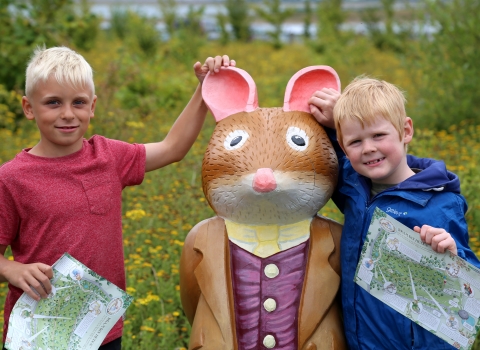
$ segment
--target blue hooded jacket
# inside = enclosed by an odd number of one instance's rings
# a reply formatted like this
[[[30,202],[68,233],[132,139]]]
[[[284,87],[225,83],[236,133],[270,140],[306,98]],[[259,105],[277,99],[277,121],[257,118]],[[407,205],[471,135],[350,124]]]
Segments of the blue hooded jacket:
[[[339,209],[344,213],[345,219],[341,241],[342,286],[341,290],[344,324],[348,346],[350,350],[401,349],[455,349],[446,342],[372,296],[354,282],[354,276],[368,228],[375,208],[377,207],[410,228],[427,224],[434,227],[444,228],[456,241],[459,256],[478,267],[480,262],[468,246],[468,230],[464,215],[467,209],[466,201],[460,193],[460,182],[456,175],[446,170],[444,162],[426,158],[419,158],[407,155],[408,167],[422,170],[403,182],[380,193],[371,198],[370,192],[371,184],[370,180],[356,172],[337,144],[333,140],[339,160],[339,180],[333,199]]]

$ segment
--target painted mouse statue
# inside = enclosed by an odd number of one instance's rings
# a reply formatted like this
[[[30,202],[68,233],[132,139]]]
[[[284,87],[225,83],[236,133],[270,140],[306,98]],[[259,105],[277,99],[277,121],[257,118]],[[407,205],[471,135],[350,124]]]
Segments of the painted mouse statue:
[[[315,91],[325,87],[340,89],[340,81],[335,71],[327,66],[313,66],[302,69],[291,78],[287,86],[283,108],[258,108],[256,86],[250,75],[241,69],[229,67],[214,75],[206,75],[202,90],[204,100],[215,118],[217,123],[203,160],[202,181],[204,194],[217,216],[198,223],[186,237],[180,263],[180,284],[182,305],[192,327],[188,349],[223,350],[270,349],[312,350],[329,349],[346,349],[338,294],[340,282],[340,249],[341,225],[316,214],[330,199],[337,181],[338,164],[334,149],[322,127],[309,112],[308,99]]]

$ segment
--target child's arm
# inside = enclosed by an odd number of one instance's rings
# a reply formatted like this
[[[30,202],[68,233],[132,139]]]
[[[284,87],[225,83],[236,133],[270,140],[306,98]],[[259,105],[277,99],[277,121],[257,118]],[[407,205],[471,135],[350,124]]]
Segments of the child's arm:
[[[413,230],[420,234],[421,240],[425,243],[430,244],[433,250],[439,253],[443,253],[447,250],[456,255],[457,255],[457,246],[455,241],[450,234],[445,230],[440,228],[436,228],[428,225],[421,225],[423,227],[415,226]]]
[[[186,155],[196,139],[204,122],[207,111],[207,107],[204,102],[201,93],[201,84],[209,71],[212,74],[219,72],[221,67],[235,66],[235,61],[224,55],[225,56],[208,57],[203,65],[197,61],[193,67],[196,75],[200,82],[193,96],[185,108],[175,122],[164,140],[160,142],[145,144],[146,152],[146,172],[151,171],[181,160]]]
[[[41,298],[46,298],[51,291],[51,286],[50,279],[53,278],[53,272],[51,266],[42,263],[24,264],[6,259],[4,255],[7,246],[3,245],[0,245],[0,282],[8,281],[12,285],[21,289],[34,299],[38,301]],[[32,289],[32,288],[39,293],[37,295]]]
[[[324,126],[335,130],[335,126],[333,116],[333,110],[336,103],[339,97],[340,97],[340,93],[336,90],[331,88],[322,88],[324,89],[315,92],[309,100],[311,114],[315,117],[318,122]]]

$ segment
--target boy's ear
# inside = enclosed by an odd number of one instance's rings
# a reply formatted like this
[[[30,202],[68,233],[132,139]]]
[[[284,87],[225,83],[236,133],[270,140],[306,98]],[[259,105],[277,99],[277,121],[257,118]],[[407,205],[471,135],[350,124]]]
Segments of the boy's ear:
[[[93,98],[91,108],[91,113],[90,118],[93,118],[97,100],[97,95],[94,95]]]
[[[406,144],[410,143],[413,137],[414,132],[413,123],[412,119],[410,117],[406,117],[404,123],[404,136],[403,140],[405,144]]]
[[[343,145],[342,146],[339,142],[338,144],[342,150],[345,155],[348,160],[349,158],[347,152]]]
[[[25,115],[27,119],[32,120],[36,119],[35,118],[33,112],[32,106],[30,102],[26,96],[23,96],[22,99],[22,107]]]

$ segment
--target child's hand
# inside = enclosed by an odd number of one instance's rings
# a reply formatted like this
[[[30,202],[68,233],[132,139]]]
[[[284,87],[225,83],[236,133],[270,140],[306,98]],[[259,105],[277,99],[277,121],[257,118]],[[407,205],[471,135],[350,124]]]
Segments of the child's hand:
[[[456,255],[457,255],[457,248],[456,243],[449,233],[443,229],[439,228],[432,227],[428,225],[423,225],[422,227],[416,226],[414,227],[414,231],[420,233],[421,240],[431,246],[433,250],[439,253],[443,253],[447,250]]]
[[[203,65],[199,62],[196,62],[193,67],[198,80],[199,80],[201,84],[209,71],[212,75],[219,72],[221,67],[235,66],[236,64],[235,60],[230,60],[226,54],[222,56],[217,56],[214,58],[208,57]]]
[[[333,110],[335,105],[337,101],[341,94],[336,90],[331,88],[323,88],[322,90],[316,91],[308,101],[310,108],[311,113],[316,119],[319,123],[326,127],[334,129],[335,127],[333,116]]]
[[[53,290],[49,279],[53,278],[53,271],[51,266],[42,263],[24,264],[12,261],[4,273],[4,276],[9,283],[21,289],[34,299],[38,301],[41,298],[47,298],[48,294]]]

